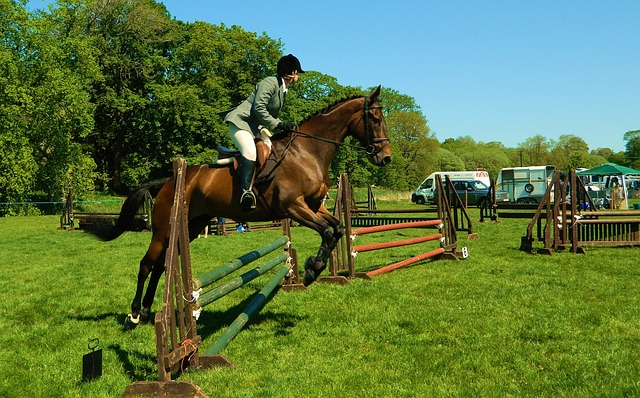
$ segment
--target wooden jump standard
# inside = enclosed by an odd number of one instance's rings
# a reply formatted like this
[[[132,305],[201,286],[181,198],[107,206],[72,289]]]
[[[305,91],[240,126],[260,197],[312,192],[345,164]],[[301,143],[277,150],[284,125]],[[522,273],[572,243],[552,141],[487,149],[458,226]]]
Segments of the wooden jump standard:
[[[220,353],[240,331],[254,314],[269,300],[281,286],[293,289],[302,286],[294,282],[298,280],[297,269],[297,256],[295,250],[290,247],[290,231],[288,222],[282,224],[284,236],[265,246],[251,251],[197,278],[192,277],[184,191],[186,164],[183,159],[175,159],[174,164],[175,196],[170,218],[171,229],[165,264],[166,280],[162,310],[155,315],[155,323],[157,359],[159,382],[136,382],[129,386],[122,396],[168,396],[178,391],[185,396],[207,397],[195,384],[188,381],[171,381],[172,374],[191,369],[204,369],[214,366],[233,366],[232,362]],[[197,333],[196,321],[203,307],[233,291],[259,276],[277,267],[275,273],[231,325],[227,328],[203,355],[198,352],[203,340]],[[204,293],[202,290],[241,268],[280,248],[285,248],[284,252],[273,259]]]

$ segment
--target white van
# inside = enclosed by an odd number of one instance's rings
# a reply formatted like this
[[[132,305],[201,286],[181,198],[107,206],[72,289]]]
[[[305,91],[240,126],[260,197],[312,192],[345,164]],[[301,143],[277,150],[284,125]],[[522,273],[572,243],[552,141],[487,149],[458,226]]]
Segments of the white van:
[[[546,191],[548,185],[551,181],[556,170],[555,166],[551,165],[539,166],[515,167],[501,169],[496,184],[496,190],[500,189],[509,193],[509,202],[536,204],[540,202]]]
[[[412,195],[411,199],[413,203],[422,204],[433,202],[435,197],[435,176],[440,175],[444,181],[446,175],[453,181],[459,181],[463,180],[472,181],[480,181],[488,187],[492,184],[491,183],[488,172],[483,170],[477,170],[475,171],[458,171],[436,172],[429,175],[419,186]]]

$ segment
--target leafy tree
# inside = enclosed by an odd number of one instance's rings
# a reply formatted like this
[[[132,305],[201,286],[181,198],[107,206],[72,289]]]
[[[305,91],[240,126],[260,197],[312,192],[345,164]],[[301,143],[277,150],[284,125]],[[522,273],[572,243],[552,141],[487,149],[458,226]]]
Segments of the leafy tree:
[[[464,165],[460,170],[472,170],[483,169],[487,171],[492,178],[496,178],[501,168],[506,167],[511,167],[513,163],[509,156],[510,152],[500,142],[491,142],[487,143],[477,142],[469,136],[464,136],[454,139],[448,139],[442,144],[442,148],[451,153],[455,153],[462,161]]]
[[[549,164],[548,156],[551,144],[546,138],[540,135],[536,135],[536,136],[528,138],[518,146],[522,162],[522,166],[533,166]]]
[[[437,167],[437,171],[451,171],[464,170],[465,166],[464,161],[458,156],[452,152],[442,147],[440,147],[435,155],[435,160]]]
[[[223,122],[224,112],[244,100],[253,90],[257,82],[267,76],[275,74],[275,65],[281,54],[281,42],[268,37],[245,31],[237,26],[229,28],[223,25],[218,26],[202,22],[191,24],[181,24],[179,38],[175,45],[175,53],[166,83],[176,87],[176,100],[185,89],[189,92],[189,112],[175,114],[191,120],[188,134],[192,137],[182,145],[183,150],[192,152],[186,157],[195,161],[211,161],[213,157],[212,149],[219,145],[231,146],[227,127]],[[177,137],[176,143],[182,142]]]
[[[587,154],[583,154],[580,159],[581,162],[579,167],[589,168],[593,168],[601,165],[609,161],[607,158],[603,156],[592,153]]]
[[[510,167],[511,163],[506,153],[498,148],[488,145],[480,145],[476,150],[468,152],[462,155],[465,165],[465,170],[472,170],[483,169],[487,171],[492,179],[496,179],[501,169],[505,167]]]
[[[23,7],[25,2],[10,2],[2,1],[0,5],[0,24],[3,28],[0,32],[2,41],[4,45],[0,47],[0,202],[18,202],[28,200],[34,189],[34,181],[37,167],[28,137],[28,119],[23,111],[25,104],[31,101],[27,86],[23,82],[20,67],[20,62],[23,55],[18,49],[25,47],[24,32],[28,17]],[[0,205],[0,215],[16,214],[20,211],[20,207],[5,205]]]
[[[335,78],[315,71],[308,71],[302,74],[298,83],[291,87],[281,113],[281,119],[295,123],[299,123],[311,116],[331,105],[341,100],[364,94],[362,90],[357,88],[339,85]]]
[[[636,169],[640,168],[640,130],[632,130],[634,131],[629,131],[624,134],[625,146],[625,157],[630,160],[627,164],[631,167]]]
[[[627,158],[627,156],[625,152],[621,151],[620,152],[614,153],[609,156],[606,157],[607,161],[626,166],[631,167],[633,167],[633,165]]]
[[[0,103],[3,122],[1,131],[3,168],[6,188],[1,190],[9,200],[61,200],[67,187],[73,187],[78,192],[93,188],[93,161],[85,155],[77,141],[89,132],[92,125],[91,106],[87,99],[83,76],[73,68],[90,70],[79,66],[84,62],[77,49],[82,47],[82,38],[57,39],[57,25],[52,17],[34,17],[25,11],[25,2],[2,2],[2,18],[8,18],[1,24],[8,29],[3,30],[5,46],[0,51],[3,69],[1,83],[5,94]]]
[[[393,174],[385,172],[385,179],[388,183],[381,182],[378,184],[392,188],[404,190],[418,185],[424,178],[428,174],[436,169],[434,155],[439,147],[439,143],[428,127],[425,117],[420,113],[413,111],[391,110],[386,118],[387,126],[392,144],[392,163],[388,166],[389,171],[396,170]]]
[[[555,165],[558,170],[564,170],[566,171],[582,167],[588,154],[588,146],[583,139],[574,135],[570,135],[561,135],[558,140],[552,143],[550,156],[549,154],[550,163]]]
[[[19,67],[21,54],[15,49],[22,47],[21,33],[27,18],[26,14],[12,2],[1,2],[0,7],[0,25],[5,27],[2,31],[2,41],[8,45],[0,46],[0,202],[19,202],[29,200],[35,188],[35,179],[37,166],[29,140],[28,133],[28,119],[23,110],[26,104],[32,101],[28,91],[28,87],[24,85]],[[0,205],[0,215],[7,215],[20,214],[22,206]]]

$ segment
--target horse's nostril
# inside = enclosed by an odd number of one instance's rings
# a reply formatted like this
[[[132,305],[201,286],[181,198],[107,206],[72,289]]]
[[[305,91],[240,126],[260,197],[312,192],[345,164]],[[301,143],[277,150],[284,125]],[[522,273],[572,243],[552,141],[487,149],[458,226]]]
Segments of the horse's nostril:
[[[389,164],[391,161],[391,156],[385,156],[383,159],[383,165]]]

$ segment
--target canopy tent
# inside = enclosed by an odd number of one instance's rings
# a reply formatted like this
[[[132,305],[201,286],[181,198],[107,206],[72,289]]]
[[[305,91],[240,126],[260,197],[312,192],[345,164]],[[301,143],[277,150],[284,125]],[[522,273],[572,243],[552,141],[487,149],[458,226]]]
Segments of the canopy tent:
[[[640,171],[613,163],[606,163],[594,168],[577,172],[577,175],[590,175],[609,176],[640,175]]]
[[[628,207],[627,201],[628,191],[626,184],[626,177],[630,175],[640,176],[640,170],[638,170],[612,163],[606,163],[594,168],[575,173],[580,176],[608,176],[610,177],[607,183],[607,187],[610,187],[615,180],[617,180],[617,184],[619,188],[614,186],[611,188],[617,189],[622,191],[620,196],[621,202],[621,207],[626,208]],[[616,179],[611,177],[621,177]]]

